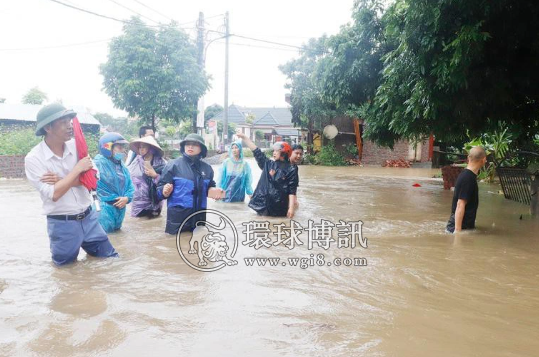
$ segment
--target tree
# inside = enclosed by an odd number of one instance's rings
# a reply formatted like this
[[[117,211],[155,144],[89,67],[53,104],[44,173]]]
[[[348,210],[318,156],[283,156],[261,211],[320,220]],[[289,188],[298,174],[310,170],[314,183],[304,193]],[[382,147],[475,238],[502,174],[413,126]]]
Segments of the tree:
[[[236,124],[234,123],[230,123],[229,121],[228,126],[228,137],[231,138],[232,138],[235,133],[236,129]],[[223,129],[223,122],[219,120],[218,122],[217,120],[217,128],[219,137],[223,136],[222,135]]]
[[[217,104],[213,104],[213,105],[207,107],[204,112],[204,117],[205,121],[206,121],[214,117],[223,111],[223,107],[221,105]]]
[[[190,41],[187,34],[177,28],[177,24],[163,25],[157,30],[147,27],[139,18],[132,18],[129,23],[124,26],[122,35],[113,39],[109,47],[108,61],[100,66],[100,71],[104,78],[104,90],[111,98],[116,107],[125,110],[132,116],[139,116],[143,122],[151,122],[155,128],[157,118],[170,119],[177,122],[191,118],[196,110],[193,105],[205,92],[209,86],[207,77],[202,67],[197,63],[196,48]]]
[[[326,46],[327,38],[323,37],[319,39],[312,39],[305,45],[299,58],[288,62],[278,67],[282,73],[286,75],[289,82],[284,87],[291,90],[291,105],[292,121],[295,126],[306,128],[308,132],[307,140],[310,148],[312,147],[314,132],[321,129],[335,114],[335,105],[327,101],[324,97],[318,86],[314,75],[317,65],[322,57],[326,55]]]
[[[0,97],[0,103],[5,103],[6,99],[7,98],[4,98]]]
[[[530,141],[537,128],[534,123],[539,111],[539,40],[535,35],[539,30],[539,5],[531,0],[515,2],[506,0],[491,3],[444,0],[434,2],[418,0],[397,0],[385,13],[385,37],[395,47],[385,54],[382,78],[374,101],[366,107],[365,114],[368,124],[366,135],[379,143],[390,145],[399,138],[410,138],[434,133],[438,140],[452,141],[465,138],[467,133],[473,136],[495,129],[500,121],[505,122],[522,143]]]
[[[23,104],[36,104],[41,105],[44,101],[48,99],[47,95],[37,87],[33,87],[23,96],[22,101]]]
[[[392,146],[396,140],[405,139],[416,141],[432,133],[441,141],[463,143],[468,135],[475,137],[484,132],[493,132],[501,121],[509,127],[516,147],[527,147],[538,132],[539,94],[539,39],[536,35],[539,31],[539,4],[531,0],[513,1],[503,0],[492,3],[451,0],[428,1],[422,0],[396,0],[385,9],[378,0],[356,0],[352,24],[343,26],[337,35],[310,41],[301,57],[280,67],[290,80],[293,120],[303,127],[310,127],[315,119],[323,122],[328,112],[363,118],[366,123],[365,135],[369,139],[386,146]]]

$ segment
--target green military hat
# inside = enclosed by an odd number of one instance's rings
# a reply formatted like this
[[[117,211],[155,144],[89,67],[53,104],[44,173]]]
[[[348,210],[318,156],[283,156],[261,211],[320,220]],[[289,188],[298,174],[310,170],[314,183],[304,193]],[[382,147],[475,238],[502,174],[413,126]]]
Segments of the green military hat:
[[[58,119],[63,118],[67,116],[72,117],[76,117],[76,112],[70,109],[66,109],[62,104],[58,103],[54,103],[45,106],[38,112],[36,120],[37,124],[36,131],[36,136],[42,136],[46,134],[44,127],[49,124]]]
[[[185,152],[185,148],[184,147],[186,142],[196,142],[200,143],[201,147],[201,158],[205,158],[207,154],[207,148],[205,144],[204,139],[199,135],[194,133],[190,133],[192,134],[189,134],[180,142],[181,152]]]

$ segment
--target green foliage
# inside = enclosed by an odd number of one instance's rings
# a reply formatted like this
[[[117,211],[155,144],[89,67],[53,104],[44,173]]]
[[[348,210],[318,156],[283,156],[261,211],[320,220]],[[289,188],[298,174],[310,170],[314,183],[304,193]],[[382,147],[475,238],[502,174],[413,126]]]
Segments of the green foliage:
[[[319,39],[311,39],[304,47],[301,57],[291,61],[279,67],[282,73],[286,75],[289,82],[285,87],[291,90],[291,102],[292,122],[296,126],[308,129],[311,132],[318,129],[322,129],[336,113],[334,105],[325,100],[316,79],[315,72],[319,61],[326,55],[328,38],[324,36]]]
[[[498,129],[493,132],[483,134],[479,137],[475,138],[464,144],[464,151],[468,153],[474,147],[481,146],[485,149],[486,153],[489,158],[489,162],[482,168],[478,178],[487,180],[488,182],[492,182],[494,178],[496,168],[498,167],[508,154],[510,145],[512,141],[512,134],[508,132],[508,128],[501,121],[498,126]]]
[[[204,113],[204,117],[205,121],[206,121],[214,117],[223,111],[223,107],[222,106],[218,104],[214,104],[214,105],[209,106],[205,109]]]
[[[476,2],[448,0],[431,1],[419,0],[395,0],[388,6],[382,6],[385,2],[373,0],[356,0],[351,23],[343,26],[337,35],[310,40],[300,58],[281,66],[281,71],[288,77],[294,122],[303,127],[317,129],[317,123],[333,116],[344,114],[365,119],[365,137],[379,144],[390,146],[398,139],[413,139],[433,133],[438,141],[453,143],[465,141],[467,132],[474,136],[496,130],[499,122],[511,118],[506,122],[515,144],[522,148],[528,146],[539,131],[537,120],[539,109],[539,37],[533,35],[539,32],[539,5],[533,0],[518,1]]]
[[[115,106],[126,111],[132,116],[139,116],[143,122],[151,122],[155,128],[155,118],[165,118],[179,122],[183,119],[192,117],[195,109],[193,104],[204,94],[208,87],[208,79],[202,67],[197,63],[196,48],[189,39],[186,33],[177,29],[176,24],[164,25],[157,30],[147,27],[139,18],[132,18],[129,23],[124,26],[122,35],[113,39],[110,43],[108,61],[100,66],[100,71],[104,78],[104,90],[111,98]]]
[[[343,157],[341,153],[336,150],[335,146],[333,141],[330,141],[327,145],[323,146],[320,151],[317,155],[319,164],[326,166],[345,166],[346,164],[345,158]]]
[[[0,135],[0,155],[25,155],[36,145],[43,139],[35,135],[35,129],[33,128],[20,129],[11,131],[9,131],[4,128],[1,129],[2,135]]]
[[[251,113],[250,113],[246,116],[246,120],[245,120],[247,124],[251,124],[253,123],[255,119],[255,115]]]
[[[258,141],[264,140],[264,135],[263,131],[259,130],[256,130],[255,133],[255,139]]]
[[[232,138],[235,133],[236,129],[236,124],[234,123],[230,123],[229,121],[228,126],[228,136],[229,140]],[[223,122],[221,121],[217,121],[217,128],[219,137],[221,137],[223,130]]]
[[[47,94],[39,89],[38,87],[33,87],[23,96],[22,101],[23,104],[36,104],[41,105],[44,101],[48,99]]]
[[[358,155],[358,149],[356,144],[354,143],[350,143],[345,146],[345,151],[346,155],[350,157],[354,157]]]
[[[3,128],[0,131],[4,134],[0,136],[0,155],[25,155],[29,153],[32,148],[41,142],[42,138],[35,135],[35,129],[33,128],[17,129],[19,130],[8,131]],[[98,146],[99,134],[85,134],[85,136],[88,146],[90,156],[93,157],[98,153]]]
[[[0,97],[0,103],[5,103],[6,99],[7,98],[4,98]]]
[[[91,158],[95,157],[99,152],[98,144],[100,136],[99,134],[85,134],[85,138],[88,146],[88,151]]]

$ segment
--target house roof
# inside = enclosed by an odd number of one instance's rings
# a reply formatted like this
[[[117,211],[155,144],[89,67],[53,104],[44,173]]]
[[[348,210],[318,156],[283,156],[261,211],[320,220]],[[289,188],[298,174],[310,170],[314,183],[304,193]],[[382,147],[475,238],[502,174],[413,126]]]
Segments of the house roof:
[[[292,137],[290,136],[296,137],[300,136],[300,130],[299,128],[297,129],[274,129],[275,134],[281,136],[288,137]]]
[[[228,113],[228,119],[229,123],[234,123],[242,125],[249,125],[246,121],[247,115],[252,114],[255,118],[253,124],[254,126],[259,125],[284,126],[292,127],[292,115],[289,108],[279,108],[271,107],[255,108],[243,107],[233,104],[229,106]],[[224,117],[224,111],[212,118],[217,121],[223,121]]]
[[[10,120],[34,122],[36,121],[37,114],[42,107],[42,105],[24,104],[12,104],[0,103],[0,120]],[[100,125],[99,121],[85,109],[77,106],[72,109],[77,112],[77,116],[81,124]]]
[[[281,124],[278,122],[277,121],[270,112],[267,113],[253,122],[253,126],[262,125],[276,126],[280,126]]]

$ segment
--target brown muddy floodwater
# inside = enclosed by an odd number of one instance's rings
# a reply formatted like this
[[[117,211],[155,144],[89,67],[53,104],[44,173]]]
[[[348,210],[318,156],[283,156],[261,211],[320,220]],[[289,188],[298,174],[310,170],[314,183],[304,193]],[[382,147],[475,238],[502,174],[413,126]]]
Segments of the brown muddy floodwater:
[[[311,218],[317,225],[323,218],[332,222],[362,220],[368,248],[307,248],[306,232],[299,237],[304,244],[291,250],[281,245],[257,250],[240,243],[235,258],[239,263],[211,273],[192,270],[178,255],[175,237],[164,234],[164,217],[153,220],[126,218],[121,232],[109,235],[121,258],[102,260],[87,257],[82,250],[77,263],[60,269],[51,264],[45,218],[40,215],[41,203],[37,192],[24,180],[0,181],[0,356],[13,356],[375,356],[538,356],[539,350],[539,225],[531,220],[526,206],[506,200],[497,193],[499,186],[481,184],[477,231],[456,236],[443,233],[449,213],[452,192],[444,191],[441,181],[430,179],[433,171],[417,169],[330,168],[301,166],[300,171],[299,210],[295,219],[305,228]],[[324,254],[324,262],[333,262],[335,258],[366,258],[367,266],[278,266],[247,266],[244,257],[310,258],[310,254]],[[211,202],[209,207],[227,214],[241,232],[242,222],[261,221],[246,205]],[[270,223],[291,222],[283,219],[270,219]],[[251,164],[257,177],[260,171]],[[183,247],[189,238],[182,237]]]

